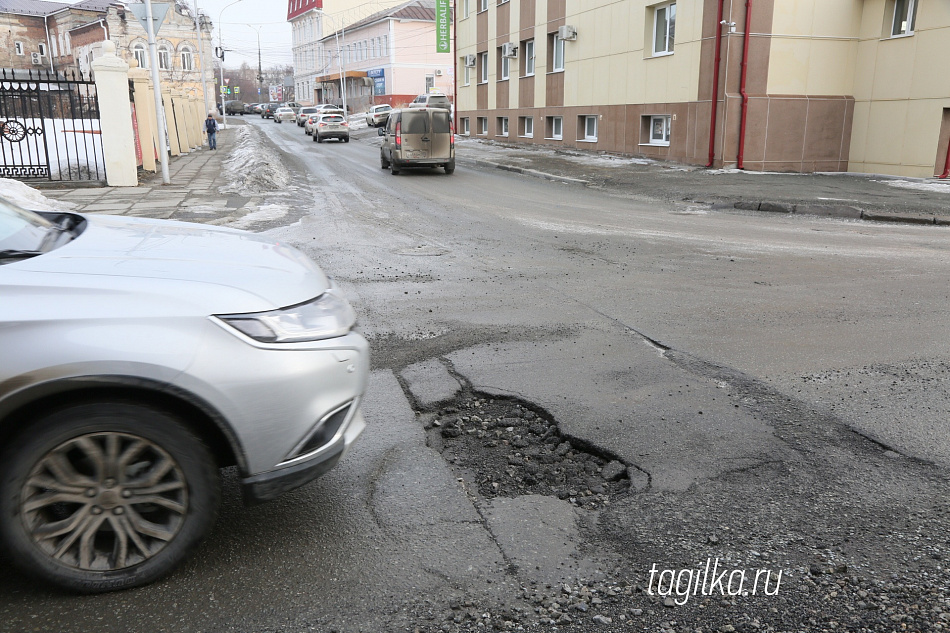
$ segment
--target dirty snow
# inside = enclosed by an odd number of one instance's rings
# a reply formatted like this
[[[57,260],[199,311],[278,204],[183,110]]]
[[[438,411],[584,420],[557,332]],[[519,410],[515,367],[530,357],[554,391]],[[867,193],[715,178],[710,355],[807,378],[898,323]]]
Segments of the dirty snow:
[[[528,160],[517,155],[531,152],[532,156],[546,156],[552,158],[567,158],[574,163],[602,167],[613,167],[620,168],[635,165],[644,165],[657,164],[655,160],[643,158],[635,158],[604,154],[592,154],[587,152],[562,150],[540,147],[534,147],[518,148],[498,145],[493,142],[469,137],[457,136],[457,141],[461,144],[478,144],[480,150],[488,154],[505,155],[514,160]]]
[[[931,181],[921,180],[917,181],[913,180],[891,179],[885,180],[872,180],[872,182],[882,183],[892,187],[923,191],[950,194],[950,181]]]
[[[282,163],[279,154],[264,142],[262,134],[256,127],[247,125],[237,128],[234,148],[223,165],[229,184],[220,189],[222,193],[236,193],[247,196],[282,190],[291,182],[290,175]]]
[[[17,180],[0,178],[0,197],[22,208],[37,211],[66,211],[71,209],[74,205],[70,203],[48,198],[35,189]]]
[[[288,206],[277,204],[262,205],[256,210],[226,225],[232,228],[244,229],[256,223],[279,219],[286,215],[289,211]]]

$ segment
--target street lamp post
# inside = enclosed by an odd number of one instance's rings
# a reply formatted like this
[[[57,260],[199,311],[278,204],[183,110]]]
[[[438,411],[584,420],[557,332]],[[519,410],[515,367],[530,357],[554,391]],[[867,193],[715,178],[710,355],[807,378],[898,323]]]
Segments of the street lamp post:
[[[198,6],[198,1],[194,0],[195,19],[195,23],[197,31],[197,42],[202,92],[203,93],[204,107],[206,113],[210,112],[211,109],[209,104],[206,74],[205,59],[203,49],[203,36],[200,16]],[[212,82],[213,80],[213,68],[212,70]]]
[[[340,70],[341,94],[343,110],[345,116],[347,113],[346,102],[345,79],[345,69],[342,49],[340,43],[341,34],[345,43],[345,26],[338,30],[334,27],[335,33],[334,33],[338,51],[338,58]],[[321,9],[312,9],[325,18],[330,17],[333,21],[335,27],[337,23],[336,19],[331,16]],[[322,37],[322,28],[321,35]]]
[[[235,1],[223,7],[219,13],[218,27],[219,41],[220,76],[221,102],[222,127],[227,130],[227,116],[225,99],[224,84],[223,67],[225,50],[223,40],[222,16],[224,11],[231,6],[243,1],[244,0],[235,0]]]
[[[258,71],[257,75],[258,83],[258,93],[259,102],[263,97],[263,78],[262,67],[261,44],[261,29],[264,25],[256,26],[249,24],[245,25],[253,29],[257,32],[258,40]]]

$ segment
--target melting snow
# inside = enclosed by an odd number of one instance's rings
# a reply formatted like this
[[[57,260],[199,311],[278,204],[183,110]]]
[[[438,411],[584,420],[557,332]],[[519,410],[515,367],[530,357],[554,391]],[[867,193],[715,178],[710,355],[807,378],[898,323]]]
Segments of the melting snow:
[[[885,180],[872,180],[872,182],[882,183],[892,187],[924,191],[950,194],[950,181],[916,181],[896,179],[889,179]]]
[[[263,142],[262,133],[251,125],[237,127],[235,147],[223,166],[230,184],[220,188],[223,193],[237,193],[248,196],[284,189],[290,183],[291,177],[276,151]]]
[[[74,205],[67,202],[47,198],[37,190],[17,180],[0,178],[0,197],[25,209],[37,211],[65,211],[71,209]]]

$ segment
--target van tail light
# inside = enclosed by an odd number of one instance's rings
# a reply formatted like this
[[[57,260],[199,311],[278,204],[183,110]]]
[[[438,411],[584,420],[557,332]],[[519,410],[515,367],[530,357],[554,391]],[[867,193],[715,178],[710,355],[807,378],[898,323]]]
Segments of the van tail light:
[[[401,146],[402,142],[401,135],[401,121],[396,123],[395,132],[395,144],[397,148]]]
[[[454,147],[455,137],[454,122],[450,122],[450,147]]]

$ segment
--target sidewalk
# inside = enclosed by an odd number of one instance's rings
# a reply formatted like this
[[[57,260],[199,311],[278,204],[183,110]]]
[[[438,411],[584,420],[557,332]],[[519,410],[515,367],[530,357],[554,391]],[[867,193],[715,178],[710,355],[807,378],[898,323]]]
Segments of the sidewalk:
[[[950,180],[901,178],[866,174],[791,174],[748,172],[736,170],[710,170],[700,167],[641,159],[554,149],[547,147],[499,143],[494,141],[457,137],[457,159],[460,164],[482,168],[497,168],[536,177],[604,190],[643,199],[658,199],[673,203],[692,203],[720,208],[786,213],[800,213],[868,220],[950,225]]]

